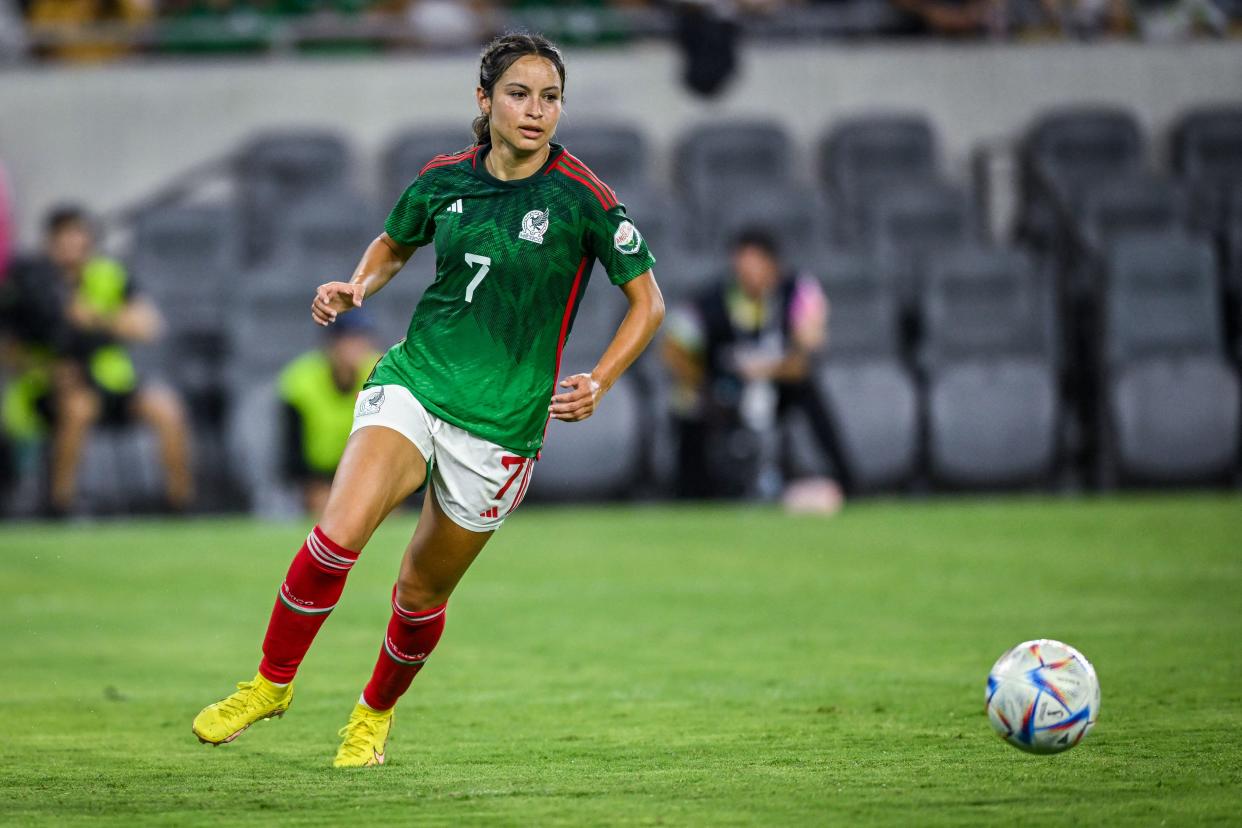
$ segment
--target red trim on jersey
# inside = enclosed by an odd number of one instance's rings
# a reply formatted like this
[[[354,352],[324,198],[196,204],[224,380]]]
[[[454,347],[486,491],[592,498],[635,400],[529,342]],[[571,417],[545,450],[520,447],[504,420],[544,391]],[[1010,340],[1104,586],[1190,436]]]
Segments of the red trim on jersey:
[[[567,167],[561,165],[562,158],[552,167],[565,175],[579,182],[594,194],[605,210],[611,209],[612,204],[607,195],[593,184],[589,179]]]
[[[583,257],[578,267],[563,316],[558,340],[553,381],[553,396],[556,392],[556,384],[559,379],[560,368],[563,349],[567,336],[569,324],[575,301],[581,282],[582,277],[589,258]],[[545,421],[544,438],[551,418],[550,413]]]
[[[558,163],[565,156],[566,152],[562,147],[560,152],[544,172],[544,176],[550,174]]]
[[[607,193],[615,204],[617,200],[615,191],[610,187],[583,162],[575,156],[566,151],[564,160],[579,171],[584,173]]]
[[[438,155],[432,158],[419,172],[420,176],[429,170],[437,167],[455,164],[473,157],[479,148],[477,146],[460,153],[452,154]]]

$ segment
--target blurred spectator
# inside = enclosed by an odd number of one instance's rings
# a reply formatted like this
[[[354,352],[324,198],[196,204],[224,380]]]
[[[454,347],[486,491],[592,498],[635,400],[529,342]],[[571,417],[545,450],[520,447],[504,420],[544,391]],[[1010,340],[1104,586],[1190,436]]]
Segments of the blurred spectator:
[[[20,442],[38,440],[51,427],[49,513],[67,515],[75,504],[77,468],[93,425],[123,425],[137,419],[156,430],[164,467],[167,506],[178,511],[188,506],[194,493],[189,464],[186,418],[180,400],[166,387],[141,383],[125,343],[151,341],[159,335],[163,324],[157,310],[142,294],[119,262],[96,254],[93,229],[85,212],[76,206],[55,209],[47,219],[45,254],[15,263],[4,295],[5,360],[16,377],[6,390],[3,405],[5,431]]]
[[[31,33],[37,35],[41,33],[70,36],[74,40],[51,48],[44,54],[65,60],[96,61],[120,57],[130,50],[127,46],[113,38],[90,35],[90,27],[105,23],[136,25],[147,22],[155,16],[156,0],[30,0],[26,13]]]
[[[326,504],[332,478],[342,455],[352,424],[356,399],[379,354],[374,345],[368,320],[361,311],[343,315],[325,331],[327,339],[324,348],[303,354],[283,369],[278,382],[284,422],[285,471],[288,478],[300,486],[306,513],[318,517]]]
[[[954,37],[965,37],[982,35],[989,32],[999,34],[1003,0],[892,0],[894,5],[911,16],[916,25],[915,31],[919,33],[932,33]],[[1058,0],[1047,0],[1054,3]]]
[[[780,493],[782,475],[778,468],[780,428],[785,416],[799,409],[805,413],[818,443],[832,464],[842,488],[850,488],[849,471],[839,448],[834,425],[811,375],[812,360],[827,338],[827,302],[817,279],[784,271],[774,238],[764,230],[754,229],[742,232],[733,243],[731,273],[674,310],[665,324],[664,359],[674,378],[673,411],[679,441],[677,495],[692,498],[749,495],[774,497]]]

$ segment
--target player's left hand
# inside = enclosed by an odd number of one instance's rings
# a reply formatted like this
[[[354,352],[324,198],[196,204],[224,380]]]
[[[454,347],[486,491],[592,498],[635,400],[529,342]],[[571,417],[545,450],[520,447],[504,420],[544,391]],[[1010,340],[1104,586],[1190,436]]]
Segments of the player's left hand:
[[[548,410],[552,418],[572,422],[584,420],[593,414],[599,401],[603,394],[600,384],[589,373],[579,373],[560,380],[559,387],[573,389],[553,396]]]

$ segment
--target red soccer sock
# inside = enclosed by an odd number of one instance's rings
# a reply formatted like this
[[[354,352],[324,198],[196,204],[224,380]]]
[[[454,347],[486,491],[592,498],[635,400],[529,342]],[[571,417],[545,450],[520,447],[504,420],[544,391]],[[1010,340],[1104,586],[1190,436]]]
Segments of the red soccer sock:
[[[367,706],[380,711],[392,708],[408,688],[439,640],[444,629],[447,604],[417,612],[406,611],[397,604],[395,586],[392,600],[393,612],[371,679],[363,691],[363,701]]]
[[[327,537],[319,526],[315,526],[294,558],[278,594],[263,644],[263,658],[259,667],[259,673],[272,682],[283,684],[291,681],[318,631],[341,596],[348,573],[360,553],[343,548]]]

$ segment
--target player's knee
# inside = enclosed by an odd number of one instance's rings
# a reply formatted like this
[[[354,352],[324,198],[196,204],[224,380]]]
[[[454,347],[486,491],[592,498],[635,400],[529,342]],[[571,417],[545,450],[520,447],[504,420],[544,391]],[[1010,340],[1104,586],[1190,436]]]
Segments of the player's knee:
[[[451,588],[438,588],[416,576],[403,576],[399,578],[396,587],[396,602],[402,609],[413,612],[418,612],[440,606],[446,603],[451,593]]]
[[[64,394],[60,401],[61,414],[68,424],[81,426],[90,424],[97,420],[101,412],[101,401],[97,393],[84,389],[78,389]]]
[[[142,392],[140,407],[150,421],[157,425],[178,427],[185,422],[185,411],[180,399],[171,390],[164,388],[154,388]]]

